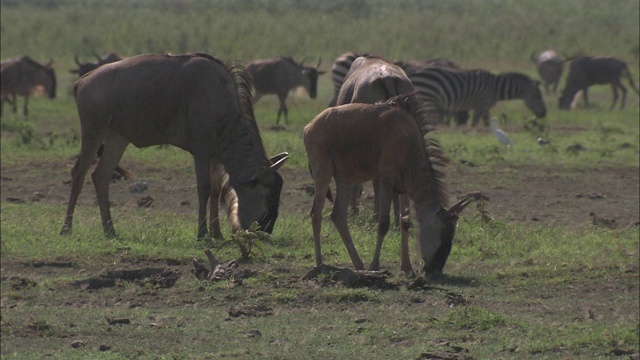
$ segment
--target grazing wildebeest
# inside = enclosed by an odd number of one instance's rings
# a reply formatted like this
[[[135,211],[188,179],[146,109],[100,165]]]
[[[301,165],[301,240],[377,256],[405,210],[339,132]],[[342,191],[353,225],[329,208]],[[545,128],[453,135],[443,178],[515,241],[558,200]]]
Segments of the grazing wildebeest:
[[[597,56],[595,57],[579,57],[573,60],[570,66],[566,81],[565,87],[559,99],[559,107],[562,109],[569,109],[574,98],[577,93],[582,90],[586,106],[588,106],[588,87],[593,85],[606,84],[610,84],[613,92],[613,99],[610,110],[613,109],[618,99],[618,88],[622,91],[621,110],[625,105],[627,89],[621,84],[621,77],[624,72],[634,91],[638,94],[638,89],[635,84],[626,64],[620,60],[613,57]]]
[[[322,211],[331,180],[335,179],[337,191],[331,218],[345,245],[356,270],[362,270],[364,266],[353,244],[348,226],[347,215],[349,195],[357,184],[376,179],[380,206],[378,217],[377,242],[370,270],[379,270],[379,260],[382,243],[391,223],[389,219],[392,194],[394,190],[402,192],[413,202],[417,224],[417,239],[426,272],[442,270],[455,232],[458,213],[464,205],[460,204],[447,211],[445,207],[447,197],[439,167],[444,165],[446,159],[435,142],[426,138],[429,120],[435,113],[432,109],[417,105],[415,94],[403,94],[384,103],[372,104],[355,103],[328,108],[315,117],[303,130],[304,143],[315,186],[314,200],[311,212],[316,265],[322,265],[321,244],[321,233]],[[413,273],[408,252],[408,213],[402,222],[401,270],[409,274]]]
[[[258,101],[264,94],[277,94],[280,104],[276,123],[279,124],[280,116],[284,114],[285,121],[288,125],[288,110],[286,106],[286,99],[290,90],[294,89],[301,86],[305,88],[311,99],[315,99],[317,95],[317,84],[318,76],[325,73],[318,70],[321,60],[316,67],[305,67],[303,62],[299,64],[289,57],[276,57],[271,59],[262,59],[251,62],[247,65],[246,70],[251,75],[255,92],[253,99],[254,103]]]
[[[228,173],[224,170],[224,166],[220,163],[212,160],[210,167],[211,193],[209,226],[211,236],[215,239],[224,239],[220,226],[219,213],[219,208],[223,209],[233,234],[242,228],[241,224],[248,222],[239,220],[238,207],[238,197],[230,182]],[[269,216],[265,216],[257,221],[261,231],[272,233],[273,228],[278,215],[279,191],[274,191],[269,195],[273,198],[266,201],[272,208],[268,209]],[[277,163],[288,156],[287,152],[275,156],[270,159],[271,163]],[[281,190],[281,185],[276,187]],[[280,177],[276,181],[282,181]]]
[[[373,104],[377,102],[383,102],[398,95],[413,92],[414,88],[411,82],[403,70],[398,66],[391,64],[384,60],[374,56],[367,55],[356,58],[353,62],[347,74],[344,78],[336,101],[336,105],[342,105],[350,103],[366,103]],[[354,192],[351,197],[351,208],[353,213],[357,215],[362,189],[362,185],[354,187]],[[397,197],[393,196],[396,218],[397,220],[400,213],[398,207]],[[375,195],[374,202],[374,213],[377,214],[379,201]],[[374,191],[377,187],[374,182]]]
[[[487,126],[489,121],[489,111],[498,101],[516,99],[523,99],[528,108],[538,117],[546,117],[546,107],[540,90],[538,81],[534,81],[524,74],[518,73],[504,73],[496,75],[482,70],[460,70],[437,67],[426,67],[410,76],[414,86],[421,96],[427,100],[432,101],[441,112],[441,116],[456,112],[474,110],[472,125],[476,125],[481,117]]]
[[[274,164],[267,158],[253,113],[249,83],[242,68],[226,65],[211,56],[203,54],[181,55],[141,55],[104,65],[76,81],[74,93],[81,124],[82,139],[80,156],[73,168],[70,199],[61,233],[69,233],[72,228],[73,212],[87,172],[99,146],[104,142],[104,152],[92,175],[101,214],[103,230],[108,236],[116,236],[109,208],[109,185],[112,173],[129,143],[142,147],[163,144],[171,144],[190,152],[194,158],[199,202],[198,223],[198,238],[207,236],[206,212],[211,190],[209,170],[212,159],[223,164],[238,199],[238,216],[241,228],[249,228],[252,222],[268,218],[276,221],[270,211],[277,209],[279,200],[274,194],[279,194],[283,180],[277,171],[287,157]]]
[[[40,64],[26,55],[5,60],[0,63],[0,117],[2,114],[2,109],[5,101],[9,101],[12,105],[14,113],[17,113],[17,96],[22,96],[25,98],[23,111],[24,117],[28,116],[28,104],[29,96],[43,88],[52,100],[56,95],[56,78],[54,70],[51,66],[54,60],[51,60],[45,65]]]
[[[70,70],[71,73],[76,73],[81,76],[105,64],[115,62],[123,59],[120,56],[114,53],[110,53],[101,58],[96,54],[93,55],[97,58],[97,62],[93,63],[91,62],[87,62],[81,63],[78,59],[78,55],[75,56],[74,59],[79,68],[77,69]]]
[[[550,86],[553,94],[557,94],[557,88],[559,84],[563,70],[564,62],[565,60],[553,49],[551,48],[544,51],[536,58],[535,58],[532,53],[531,58],[535,64],[539,75],[542,80],[545,90],[546,95],[550,95]]]

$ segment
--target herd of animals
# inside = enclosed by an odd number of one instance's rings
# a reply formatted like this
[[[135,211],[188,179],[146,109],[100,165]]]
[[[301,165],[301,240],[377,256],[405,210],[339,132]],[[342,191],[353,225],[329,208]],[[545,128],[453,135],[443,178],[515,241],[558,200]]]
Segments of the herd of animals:
[[[171,144],[189,152],[194,157],[198,199],[198,237],[222,238],[218,216],[219,207],[224,209],[232,230],[247,229],[256,221],[265,232],[271,233],[277,218],[283,179],[278,170],[288,158],[287,152],[270,157],[266,154],[252,108],[261,95],[274,94],[279,97],[278,124],[282,115],[288,124],[287,96],[290,90],[303,86],[312,98],[316,98],[320,62],[315,66],[306,66],[288,57],[257,60],[244,67],[225,63],[206,54],[193,53],[181,55],[140,55],[123,59],[114,54],[96,58],[98,62],[82,62],[76,57],[78,79],[73,90],[81,126],[81,153],[72,170],[71,192],[61,234],[71,233],[74,210],[87,173],[98,153],[100,158],[92,175],[105,235],[116,236],[109,208],[109,186],[114,170],[131,175],[117,165],[130,142],[138,147]],[[476,126],[481,119],[488,126],[489,110],[500,100],[522,99],[536,117],[544,117],[547,113],[539,82],[521,73],[494,74],[481,70],[465,70],[449,60],[392,62],[371,54],[348,52],[337,58],[332,67],[334,94],[328,108],[319,114],[304,128],[303,135],[315,192],[311,213],[316,265],[322,265],[320,233],[323,207],[327,199],[334,203],[331,218],[347,249],[355,269],[362,270],[364,266],[353,244],[348,225],[348,207],[357,212],[362,182],[373,181],[375,215],[378,221],[376,249],[369,269],[378,271],[381,246],[391,225],[390,214],[393,203],[394,217],[401,230],[401,270],[408,274],[413,272],[408,253],[409,203],[413,205],[418,246],[426,273],[443,270],[451,249],[459,213],[481,194],[470,194],[448,209],[447,194],[441,175],[447,160],[436,143],[427,136],[434,125],[452,118],[458,126],[466,124],[473,110],[471,125]],[[612,110],[618,99],[618,90],[622,91],[621,108],[625,105],[626,89],[620,81],[624,74],[637,94],[637,88],[625,63],[613,57],[565,57],[550,49],[533,58],[547,95],[556,93],[565,62],[571,62],[565,88],[559,98],[559,107],[567,110],[580,93],[588,105],[588,87],[598,84],[611,84],[613,91]],[[8,102],[17,113],[17,96],[25,97],[23,112],[26,118],[29,95],[44,91],[53,99],[56,93],[56,77],[51,63],[41,64],[26,56],[1,61],[1,104]],[[333,178],[336,185],[335,197],[328,186]]]

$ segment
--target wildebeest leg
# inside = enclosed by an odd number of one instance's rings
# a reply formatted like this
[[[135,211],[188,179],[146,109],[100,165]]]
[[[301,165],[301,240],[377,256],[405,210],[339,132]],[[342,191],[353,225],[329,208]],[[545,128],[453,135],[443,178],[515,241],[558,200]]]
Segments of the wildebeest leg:
[[[392,198],[393,211],[394,217],[394,227],[398,227],[400,223],[400,219],[402,215],[400,211],[400,194],[394,191]]]
[[[285,120],[285,122],[288,126],[288,111],[286,105],[286,99],[287,95],[286,93],[284,94],[278,94],[279,102],[280,104],[278,113],[277,122],[276,124],[279,124],[281,114],[284,114]]]
[[[104,150],[92,175],[93,182],[96,192],[101,215],[103,231],[108,237],[115,237],[116,234],[110,212],[109,187],[112,179],[112,175],[122,156],[129,142],[118,133],[114,132],[110,132],[104,143]]]
[[[25,97],[24,104],[23,113],[25,117],[25,119],[28,115],[28,102],[29,96],[28,93]]]
[[[409,253],[408,239],[409,237],[409,229],[411,225],[410,216],[409,198],[404,194],[399,196],[400,207],[402,212],[400,216],[401,236],[401,270],[408,276],[415,275],[412,269]]]
[[[622,96],[620,110],[624,109],[625,104],[626,100],[626,96],[627,90],[619,81],[617,84],[615,83],[612,85],[614,92],[615,97],[617,98],[616,84],[618,88],[619,87],[622,92]],[[613,109],[613,105],[612,104],[611,110]]]
[[[314,189],[315,187],[314,199],[311,211],[314,244],[315,248],[315,254],[316,266],[322,265],[321,244],[320,245],[321,235],[322,211],[331,179],[331,172],[324,168],[320,168],[315,166],[311,166],[314,179]]]
[[[363,270],[364,266],[355,248],[348,227],[347,216],[349,200],[349,194],[351,194],[355,185],[336,177],[336,196],[333,209],[331,214],[331,218],[342,239],[356,270]],[[316,194],[318,193],[318,189],[316,189]],[[320,194],[324,194],[322,191]]]
[[[210,161],[210,155],[201,155],[198,153],[194,152],[195,169],[197,182],[197,189],[199,205],[198,212],[198,233],[197,237],[200,239],[207,237],[207,204],[210,198],[211,191],[210,172],[209,174],[210,169],[209,165]]]
[[[72,181],[70,197],[65,217],[64,224],[60,233],[61,235],[70,234],[72,230],[73,215],[77,200],[82,189],[86,174],[93,161],[98,148],[102,142],[102,134],[91,136],[85,134],[82,139],[80,155],[71,172]]]
[[[392,182],[386,179],[382,179],[378,181],[377,191],[379,202],[377,240],[374,255],[370,268],[371,271],[378,271],[380,262],[380,254],[384,238],[389,230],[390,224],[390,209],[393,195],[392,186]]]
[[[12,109],[14,114],[17,114],[17,96],[16,94],[12,94]]]
[[[588,89],[586,86],[583,90],[583,97],[585,102],[585,106],[586,108],[589,107],[588,96]]]
[[[211,195],[210,199],[209,226],[210,232],[213,238],[219,240],[223,240],[224,238],[220,228],[219,213],[219,208],[220,196],[222,188],[222,181],[223,177],[221,175],[222,165],[212,159],[210,167]]]

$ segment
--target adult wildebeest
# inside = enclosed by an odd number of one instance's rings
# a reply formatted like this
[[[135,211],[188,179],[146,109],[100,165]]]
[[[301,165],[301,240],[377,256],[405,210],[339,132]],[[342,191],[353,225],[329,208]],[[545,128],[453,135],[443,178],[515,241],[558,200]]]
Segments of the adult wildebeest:
[[[301,86],[305,88],[311,99],[315,99],[317,95],[317,78],[325,72],[317,70],[321,63],[319,60],[317,67],[305,67],[303,62],[299,64],[289,57],[277,57],[270,59],[262,59],[253,61],[247,65],[246,70],[252,77],[255,92],[253,100],[256,102],[265,94],[277,94],[280,104],[276,123],[279,124],[280,116],[284,114],[285,121],[288,125],[288,110],[286,106],[286,99],[290,90],[294,89]]]
[[[534,81],[524,74],[518,73],[504,73],[496,75],[482,70],[460,70],[437,67],[425,67],[421,71],[414,73],[411,77],[413,84],[420,96],[434,103],[443,117],[449,113],[474,110],[472,125],[475,126],[482,117],[486,126],[489,121],[489,111],[498,101],[516,99],[523,99],[528,108],[538,117],[546,117],[546,107],[540,90],[538,81]]]
[[[364,266],[352,242],[347,220],[348,197],[357,184],[376,179],[380,203],[378,218],[377,242],[370,270],[378,270],[381,246],[390,224],[389,217],[392,193],[394,189],[405,193],[415,206],[417,224],[417,239],[426,272],[443,269],[455,231],[458,213],[464,205],[456,205],[450,210],[445,209],[447,196],[438,167],[444,165],[445,159],[436,143],[426,138],[428,120],[434,113],[433,109],[418,106],[414,94],[403,94],[384,103],[372,104],[362,104],[356,103],[328,108],[315,117],[303,130],[304,143],[315,186],[314,202],[311,212],[315,250],[316,266],[322,265],[321,244],[321,233],[322,211],[331,179],[335,179],[337,191],[331,218],[347,249],[355,269],[362,270]],[[408,216],[403,216],[401,253],[402,257],[401,269],[406,273],[413,273],[408,253]]]
[[[114,53],[110,53],[101,58],[96,54],[94,55],[98,61],[94,63],[90,62],[86,62],[82,63],[78,60],[78,55],[75,56],[74,59],[79,68],[77,69],[70,70],[71,73],[76,73],[81,76],[103,65],[121,60],[123,59],[118,55]]]
[[[11,101],[14,113],[17,113],[17,96],[22,96],[25,98],[23,111],[24,117],[28,116],[28,102],[29,96],[43,87],[51,100],[56,97],[56,78],[54,70],[51,66],[54,60],[51,60],[45,65],[40,64],[26,55],[5,60],[0,63],[0,117],[2,114],[2,109],[5,101]]]
[[[100,144],[104,143],[104,151],[92,176],[101,214],[103,230],[108,236],[116,236],[109,208],[109,185],[112,173],[129,143],[142,147],[163,144],[171,144],[190,152],[194,158],[199,202],[198,223],[198,238],[207,236],[206,212],[211,190],[209,170],[212,159],[223,164],[238,199],[238,217],[241,227],[248,228],[253,221],[276,220],[270,210],[278,207],[279,197],[274,197],[281,191],[282,179],[277,170],[287,158],[285,156],[273,165],[267,158],[253,113],[249,84],[242,68],[226,65],[211,56],[203,54],[180,55],[140,55],[114,63],[104,65],[79,79],[74,85],[74,93],[81,124],[82,139],[80,156],[73,168],[70,199],[61,234],[71,232],[74,209],[87,171]]]
[[[613,109],[618,99],[618,88],[622,91],[621,110],[625,105],[627,89],[621,84],[621,74],[625,74],[634,91],[638,94],[638,89],[635,84],[626,64],[620,60],[613,57],[597,56],[595,57],[580,57],[573,60],[570,66],[565,87],[559,99],[559,107],[562,109],[569,109],[574,98],[578,91],[582,90],[586,106],[588,106],[588,87],[592,85],[605,84],[610,84],[613,92],[613,99],[610,110]]]
[[[336,105],[342,105],[350,103],[366,103],[373,104],[377,102],[385,101],[392,97],[402,94],[414,92],[414,88],[411,82],[405,73],[401,68],[375,56],[366,55],[356,58],[351,65],[350,69],[344,78],[336,101]],[[351,207],[354,214],[358,212],[359,201],[362,190],[362,186],[356,186],[354,192],[351,197]],[[399,214],[398,205],[396,196],[394,196],[394,207],[397,220]],[[374,213],[377,214],[379,201],[376,195],[374,202]],[[374,189],[378,188],[374,182]]]
[[[536,65],[537,70],[545,88],[545,92],[548,96],[550,93],[549,88],[551,87],[553,94],[556,94],[563,70],[564,62],[565,61],[554,49],[550,48],[541,53],[536,59],[532,53],[531,59]]]

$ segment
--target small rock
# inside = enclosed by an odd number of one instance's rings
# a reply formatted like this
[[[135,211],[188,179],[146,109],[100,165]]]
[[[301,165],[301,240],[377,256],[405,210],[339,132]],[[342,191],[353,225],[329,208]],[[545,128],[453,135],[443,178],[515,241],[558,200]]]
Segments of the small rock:
[[[142,180],[137,182],[136,182],[129,187],[129,191],[132,193],[142,193],[148,189],[149,185],[146,181]]]
[[[75,341],[71,344],[72,348],[77,349],[81,348],[85,346],[84,342],[80,341]]]
[[[253,330],[250,330],[244,334],[247,338],[258,338],[262,336],[261,332],[260,331],[256,329],[251,329]]]
[[[111,349],[111,347],[107,345],[102,344],[102,345],[99,346],[99,351],[107,351]]]

